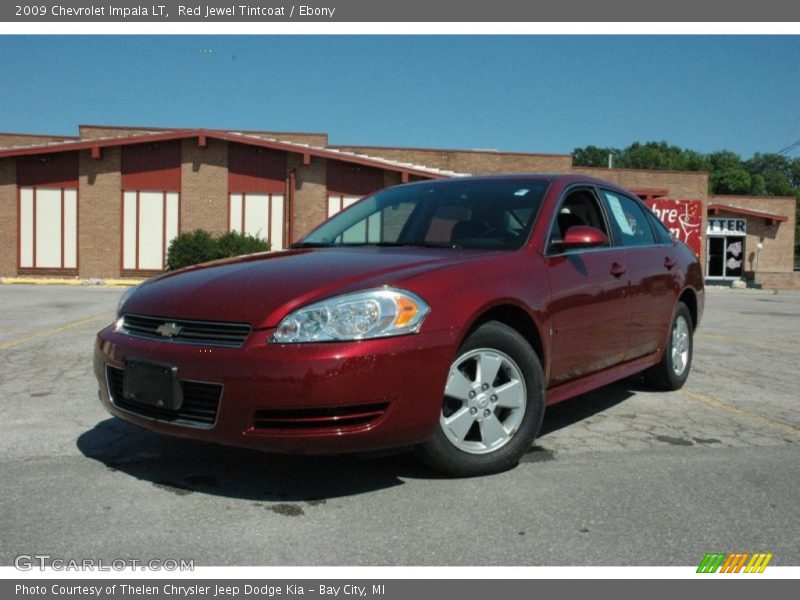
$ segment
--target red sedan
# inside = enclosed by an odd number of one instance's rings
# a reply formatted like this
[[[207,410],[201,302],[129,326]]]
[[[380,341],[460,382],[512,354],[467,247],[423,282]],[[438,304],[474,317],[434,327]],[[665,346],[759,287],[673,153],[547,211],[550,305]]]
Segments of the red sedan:
[[[422,458],[439,470],[462,477],[510,469],[533,443],[547,406],[642,371],[654,387],[671,390],[681,387],[690,373],[692,338],[704,306],[703,278],[698,260],[634,195],[608,182],[580,176],[527,175],[426,181],[380,190],[327,221],[290,250],[210,263],[160,275],[130,289],[121,299],[117,322],[99,332],[93,360],[102,402],[113,415],[149,429],[171,435],[278,452],[331,453],[414,446]]]

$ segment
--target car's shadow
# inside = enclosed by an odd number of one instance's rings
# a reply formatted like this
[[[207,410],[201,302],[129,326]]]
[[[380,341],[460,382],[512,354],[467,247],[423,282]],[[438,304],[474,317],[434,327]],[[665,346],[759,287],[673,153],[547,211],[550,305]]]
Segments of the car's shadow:
[[[548,434],[589,418],[623,402],[635,395],[636,391],[654,391],[644,383],[643,378],[639,375],[609,385],[557,404],[548,407],[539,434],[540,438]]]
[[[319,502],[332,498],[354,495],[401,485],[404,478],[437,478],[436,474],[415,460],[409,453],[364,457],[350,455],[332,456],[303,456],[270,454],[253,450],[208,444],[191,440],[177,439],[149,432],[116,418],[108,418],[77,438],[77,447],[86,456],[102,463],[110,469],[122,472],[179,495],[197,492],[227,497],[270,502]]]
[[[183,495],[197,492],[225,497],[280,503],[318,503],[332,498],[356,495],[401,485],[408,479],[436,479],[442,477],[417,461],[409,451],[367,456],[288,456],[172,438],[144,430],[119,419],[110,418],[100,422],[77,439],[77,447],[87,457],[98,461],[111,470],[122,472],[172,493]],[[634,394],[637,387],[636,380],[627,380],[547,408],[540,437],[579,422],[622,402]],[[545,440],[533,447],[523,459],[524,464],[554,459]]]

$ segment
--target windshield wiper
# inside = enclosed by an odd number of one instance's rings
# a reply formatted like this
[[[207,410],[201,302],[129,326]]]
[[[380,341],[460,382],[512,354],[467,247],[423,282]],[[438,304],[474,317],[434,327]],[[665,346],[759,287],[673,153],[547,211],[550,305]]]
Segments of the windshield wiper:
[[[363,243],[359,243],[341,244],[345,247],[361,247],[365,246],[382,247],[408,247],[431,248],[462,248],[459,244],[450,243],[424,242],[365,242]]]
[[[457,243],[415,242],[368,242],[336,243],[312,242],[298,242],[291,245],[291,249],[304,248],[330,248],[375,247],[405,247],[436,248],[461,249],[461,245]]]
[[[338,245],[336,244],[320,242],[298,242],[293,244],[289,247],[293,249],[304,248],[315,248],[332,247]]]

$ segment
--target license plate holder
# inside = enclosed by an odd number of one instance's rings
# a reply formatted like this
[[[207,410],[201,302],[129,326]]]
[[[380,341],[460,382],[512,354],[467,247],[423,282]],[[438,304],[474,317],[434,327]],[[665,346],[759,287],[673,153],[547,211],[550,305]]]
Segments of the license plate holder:
[[[123,395],[126,400],[163,410],[178,411],[183,403],[183,394],[181,385],[177,375],[177,367],[168,364],[141,360],[126,360],[123,381]]]

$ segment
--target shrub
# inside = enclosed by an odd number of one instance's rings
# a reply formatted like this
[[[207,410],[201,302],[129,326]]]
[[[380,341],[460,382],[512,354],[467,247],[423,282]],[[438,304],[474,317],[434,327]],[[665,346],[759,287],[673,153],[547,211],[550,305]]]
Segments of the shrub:
[[[170,242],[167,255],[167,269],[172,270],[216,259],[216,244],[210,233],[202,229],[198,229],[193,231],[180,234]]]
[[[268,241],[249,235],[236,232],[228,232],[217,237],[215,241],[217,245],[217,256],[221,258],[237,256],[270,250],[270,245]]]
[[[231,232],[214,237],[208,232],[201,229],[181,234],[172,240],[169,246],[167,256],[167,270],[173,270],[213,260],[270,250],[269,242],[249,235]]]

